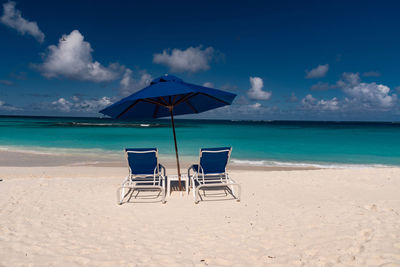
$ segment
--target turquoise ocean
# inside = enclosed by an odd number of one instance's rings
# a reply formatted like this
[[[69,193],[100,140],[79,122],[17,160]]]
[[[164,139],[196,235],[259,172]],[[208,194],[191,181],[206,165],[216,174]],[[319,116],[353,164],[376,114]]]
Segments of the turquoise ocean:
[[[400,165],[400,123],[382,122],[329,122],[307,121],[270,121],[266,122],[215,120],[180,120],[176,119],[176,128],[180,157],[192,159],[198,156],[200,147],[233,146],[232,159],[233,164],[276,166],[305,166],[309,165],[329,167],[333,166],[382,165]],[[158,147],[160,155],[174,156],[173,138],[169,120],[142,121],[138,122],[126,121],[119,121],[103,118],[38,117],[26,117],[0,116],[0,150],[61,152],[65,153],[72,152],[76,153],[115,154],[122,153],[123,147]]]

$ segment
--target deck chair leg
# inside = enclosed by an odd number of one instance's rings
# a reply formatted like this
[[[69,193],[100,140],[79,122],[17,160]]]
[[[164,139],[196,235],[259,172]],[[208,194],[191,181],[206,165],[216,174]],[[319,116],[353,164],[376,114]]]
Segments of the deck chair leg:
[[[196,191],[195,182],[193,178],[192,179],[192,183],[193,197],[196,198]]]
[[[235,192],[233,184],[231,187],[230,185],[230,189],[233,195],[235,195]]]
[[[171,183],[170,185],[171,181],[170,180],[167,184],[167,195],[170,196],[171,192]]]
[[[195,200],[195,204],[198,204],[199,202],[199,201],[198,197],[200,192],[199,193],[199,188],[196,188],[194,192],[195,192],[195,196],[194,194]]]
[[[123,187],[121,187],[117,189],[117,201],[118,205],[122,205],[125,191],[125,188]]]
[[[162,200],[162,204],[165,204],[166,203],[165,199],[166,195],[165,193],[166,193],[164,188],[161,188]]]
[[[120,193],[121,189],[119,188],[118,187],[116,194],[117,192],[117,204],[120,205],[122,204],[121,199],[121,197]]]
[[[240,202],[241,198],[241,190],[242,192],[241,184],[235,183],[233,180],[233,182],[237,187],[237,201]],[[235,185],[231,186],[234,187],[234,186]]]

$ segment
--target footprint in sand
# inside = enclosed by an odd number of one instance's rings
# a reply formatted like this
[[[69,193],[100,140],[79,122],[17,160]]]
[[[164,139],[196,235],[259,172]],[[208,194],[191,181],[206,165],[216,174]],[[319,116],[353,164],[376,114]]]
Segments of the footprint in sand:
[[[364,229],[359,232],[359,234],[360,238],[364,240],[366,242],[368,242],[373,238],[373,234],[371,229]]]
[[[342,255],[338,257],[336,261],[338,262],[336,263],[339,263],[352,262],[356,260],[356,257],[354,255],[348,254],[344,254],[346,255]]]
[[[373,205],[365,205],[364,208],[368,210],[375,211],[377,211],[377,207],[376,204],[371,204]]]
[[[351,247],[346,250],[346,251],[348,254],[348,256],[354,257],[359,254],[363,252],[364,252],[365,248],[363,245],[356,244],[356,245]]]

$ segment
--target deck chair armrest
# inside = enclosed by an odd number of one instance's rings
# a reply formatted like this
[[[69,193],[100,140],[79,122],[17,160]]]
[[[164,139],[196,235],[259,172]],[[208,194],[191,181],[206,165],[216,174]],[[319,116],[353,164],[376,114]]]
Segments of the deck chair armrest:
[[[188,177],[191,177],[190,172],[191,174],[191,170],[195,173],[197,173],[196,167],[194,167],[199,165],[197,164],[192,164],[188,169]]]
[[[159,170],[161,174],[161,170],[162,172],[162,176],[165,177],[166,177],[166,168],[161,164],[159,164]]]

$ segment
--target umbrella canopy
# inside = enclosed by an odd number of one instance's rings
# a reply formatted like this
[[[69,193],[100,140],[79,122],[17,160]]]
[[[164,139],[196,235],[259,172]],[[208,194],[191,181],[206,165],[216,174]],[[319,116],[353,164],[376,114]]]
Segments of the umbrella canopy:
[[[171,75],[164,75],[152,81],[149,86],[129,96],[124,98],[119,101],[100,111],[100,113],[104,114],[116,119],[129,119],[133,120],[138,119],[152,119],[164,117],[171,117],[172,126],[174,138],[180,191],[181,190],[179,161],[174,122],[174,115],[180,115],[198,113],[228,105],[230,105],[236,96],[236,94],[193,84],[187,83],[176,77]]]
[[[152,81],[149,86],[129,96],[124,98],[99,112],[114,118],[123,119],[152,119],[170,116],[170,107],[173,107],[173,114],[178,115],[198,113],[231,104],[236,95],[232,93],[183,82],[181,79],[171,75],[164,75]]]

